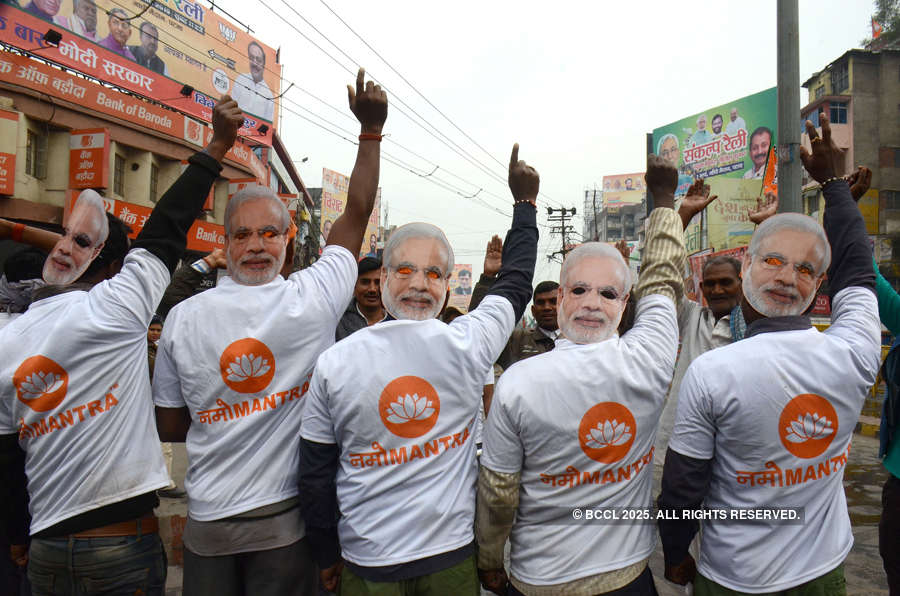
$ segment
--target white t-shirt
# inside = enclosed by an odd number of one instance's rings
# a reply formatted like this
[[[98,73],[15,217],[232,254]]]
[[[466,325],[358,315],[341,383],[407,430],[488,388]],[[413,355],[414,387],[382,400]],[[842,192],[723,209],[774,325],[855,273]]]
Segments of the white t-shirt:
[[[678,410],[670,448],[693,459],[712,460],[713,476],[705,504],[712,508],[804,507],[805,523],[794,526],[780,521],[762,521],[754,524],[704,521],[698,570],[704,576],[731,589],[751,593],[782,591],[814,579],[838,566],[850,550],[853,540],[842,481],[852,434],[866,396],[878,373],[880,353],[880,326],[876,296],[870,290],[852,286],[839,292],[833,302],[833,324],[824,332],[811,329],[762,333],[702,355],[691,365],[681,387]]]
[[[231,277],[224,277],[216,287],[180,303],[171,310],[160,341],[153,382],[154,404],[167,408],[189,407],[191,422],[186,441],[189,465],[185,482],[191,518],[200,521],[219,520],[298,495],[299,433],[302,409],[317,356],[334,343],[334,329],[351,298],[357,275],[357,264],[352,254],[342,246],[328,245],[315,265],[292,274],[287,281],[280,276],[261,286],[238,285]]]
[[[338,501],[342,516],[337,525],[344,559],[368,567],[405,563],[454,550],[472,542],[477,472],[473,431],[487,374],[509,338],[515,324],[513,307],[507,299],[490,294],[469,314],[458,317],[449,325],[436,321],[389,321],[360,330],[333,346],[318,359],[304,413],[301,434],[305,440],[340,446],[340,462],[336,478]]]
[[[85,291],[73,291],[40,300],[0,331],[0,434],[18,433],[20,446],[26,451],[26,470],[32,518],[31,533],[36,533],[70,517],[167,486],[169,482],[157,434],[150,390],[146,333],[152,315],[170,279],[169,271],[159,259],[142,248],[129,251],[120,274]]]
[[[492,471],[508,474],[521,473],[519,508],[511,534],[511,576],[529,584],[550,586],[622,568],[647,558],[655,546],[656,532],[652,521],[572,522],[573,508],[650,508],[653,471],[653,448],[659,416],[674,368],[678,344],[675,304],[666,296],[650,295],[638,301],[635,326],[625,335],[594,344],[579,345],[560,338],[554,350],[516,363],[501,376],[487,422],[481,464]]]

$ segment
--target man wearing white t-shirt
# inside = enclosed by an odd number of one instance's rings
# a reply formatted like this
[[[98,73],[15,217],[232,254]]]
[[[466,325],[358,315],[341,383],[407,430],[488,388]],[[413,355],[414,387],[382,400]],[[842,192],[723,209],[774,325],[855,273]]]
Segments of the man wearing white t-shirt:
[[[668,579],[681,584],[693,581],[695,595],[770,593],[844,595],[843,561],[854,542],[842,482],[853,430],[869,388],[874,383],[879,366],[880,329],[871,256],[865,224],[845,180],[837,178],[836,164],[842,161],[841,150],[832,143],[829,119],[823,117],[821,139],[810,121],[806,124],[813,152],[800,151],[809,175],[821,184],[825,199],[824,232],[815,220],[800,214],[779,214],[763,222],[755,232],[743,264],[744,316],[748,323],[748,338],[700,356],[690,367],[681,388],[675,425],[665,463],[659,507],[682,518],[682,509],[697,509],[703,504],[732,516],[735,509],[802,508],[803,521],[704,521],[700,557],[697,566],[686,550],[696,530],[696,521],[659,521]],[[832,304],[832,324],[826,332],[817,332],[805,315],[827,270]]]
[[[561,270],[558,323],[563,335],[553,351],[516,363],[501,376],[486,425],[478,491],[477,529],[479,571],[484,587],[498,594],[591,596],[599,593],[656,594],[647,562],[656,542],[652,526],[639,521],[598,525],[572,523],[572,510],[579,507],[634,508],[650,508],[653,448],[657,424],[674,367],[678,344],[676,301],[683,292],[682,274],[685,257],[681,221],[673,209],[678,173],[669,161],[651,154],[645,176],[656,206],[649,219],[634,324],[621,338],[615,335],[631,289],[631,274],[619,251],[605,243],[584,243],[569,254]],[[510,584],[503,569],[503,546],[510,537]]]
[[[381,288],[385,308],[396,319],[362,329],[326,351],[317,362],[301,427],[301,508],[325,587],[333,591],[340,581],[341,594],[478,595],[473,533],[476,475],[474,430],[486,377],[530,298],[538,235],[534,208],[540,182],[536,171],[518,159],[518,147],[514,145],[508,180],[514,199],[513,222],[503,246],[503,263],[498,279],[477,309],[446,324],[435,318],[449,297],[449,279],[453,269],[453,252],[443,232],[429,224],[407,224],[394,231],[385,245]]]
[[[155,491],[169,484],[153,419],[147,360],[146,329],[186,244],[186,233],[198,214],[244,119],[239,107],[226,96],[213,110],[213,139],[203,152],[191,156],[188,168],[161,198],[127,255],[118,274],[95,285],[55,287],[55,294],[32,303],[28,311],[0,331],[0,456],[5,467],[10,454],[19,446],[24,449],[31,517],[28,574],[35,595],[70,593],[74,586],[89,593],[116,591],[162,595],[165,585],[165,557],[152,510],[159,504]],[[83,274],[102,249],[109,223],[96,193],[83,193],[64,222],[64,233],[47,259],[43,277],[53,284],[69,284]],[[1,520],[23,527],[25,519]]]
[[[279,274],[285,259],[290,217],[284,203],[269,189],[256,186],[242,190],[229,201],[225,214],[226,252],[229,274],[216,287],[183,301],[170,311],[157,354],[153,388],[161,439],[187,442],[188,468],[185,484],[189,499],[185,541],[184,591],[188,594],[315,595],[317,579],[298,506],[298,452],[301,415],[315,361],[335,340],[335,327],[351,298],[357,275],[357,258],[378,187],[381,132],[387,113],[387,95],[371,82],[365,87],[361,68],[349,104],[361,125],[359,149],[349,186],[346,210],[335,222],[323,254],[315,264],[284,279]]]

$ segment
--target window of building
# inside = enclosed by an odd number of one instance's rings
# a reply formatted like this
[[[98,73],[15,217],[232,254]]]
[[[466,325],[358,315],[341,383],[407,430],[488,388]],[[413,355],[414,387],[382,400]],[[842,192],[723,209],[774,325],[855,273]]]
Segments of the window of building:
[[[150,201],[155,203],[158,199],[158,189],[159,169],[156,164],[151,164],[150,171],[150,178],[149,197]]]
[[[880,190],[880,198],[883,200],[883,209],[900,209],[900,191],[892,190]]]
[[[840,64],[834,66],[831,72],[831,79],[832,93],[836,94],[840,93],[849,88],[849,64],[845,61]]]
[[[114,170],[114,193],[120,196],[124,196],[125,159],[125,158],[118,154],[115,155]]]
[[[847,109],[848,107],[847,102],[830,102],[829,116],[831,123],[840,124],[847,124]]]
[[[900,168],[900,148],[894,148],[893,150],[894,162],[894,167],[896,168]]]
[[[817,127],[820,125],[819,120],[819,110],[820,109],[816,108],[801,118],[801,133],[806,133],[806,128],[805,124],[807,120],[811,121],[814,126]]]
[[[821,85],[815,89],[815,99],[819,99],[824,96],[825,92],[825,85]]]
[[[26,143],[26,174],[27,174],[39,179],[46,179],[47,171],[48,136],[28,129]]]

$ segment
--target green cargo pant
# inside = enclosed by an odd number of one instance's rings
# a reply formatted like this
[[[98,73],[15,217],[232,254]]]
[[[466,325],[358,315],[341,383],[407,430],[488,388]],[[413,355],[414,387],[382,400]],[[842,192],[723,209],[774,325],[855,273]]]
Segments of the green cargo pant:
[[[362,579],[354,574],[345,566],[341,575],[339,592],[340,596],[478,596],[480,585],[477,574],[475,559],[474,555],[454,566],[428,575],[396,582],[374,582]]]
[[[846,588],[843,563],[831,571],[806,583],[786,590],[761,594],[754,594],[751,596],[846,596]],[[747,593],[730,590],[697,573],[694,584],[694,596],[743,596]]]

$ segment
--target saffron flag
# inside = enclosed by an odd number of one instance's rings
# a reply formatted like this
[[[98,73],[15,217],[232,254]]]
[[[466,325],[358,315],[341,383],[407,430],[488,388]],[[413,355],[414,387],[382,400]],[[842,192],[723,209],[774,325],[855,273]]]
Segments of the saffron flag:
[[[775,146],[771,145],[769,151],[763,181],[763,194],[774,193],[777,197],[777,183],[776,179],[777,171],[777,161],[775,153]]]
[[[873,18],[871,19],[872,33],[872,38],[877,39],[883,31],[883,26]]]

